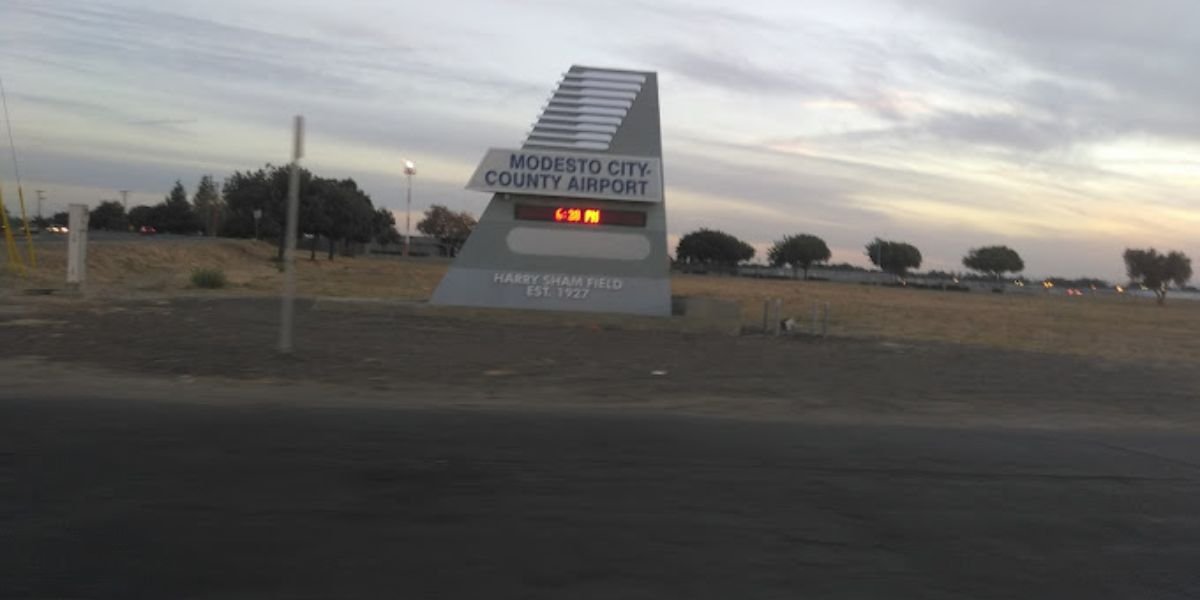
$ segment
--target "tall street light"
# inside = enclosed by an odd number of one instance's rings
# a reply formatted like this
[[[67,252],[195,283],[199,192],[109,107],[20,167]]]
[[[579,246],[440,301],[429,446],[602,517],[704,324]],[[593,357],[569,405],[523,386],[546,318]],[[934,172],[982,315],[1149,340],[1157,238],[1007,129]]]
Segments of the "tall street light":
[[[405,164],[404,173],[407,179],[406,212],[405,237],[404,243],[403,256],[407,257],[409,256],[411,240],[411,212],[412,190],[412,178],[416,171],[414,162],[406,159]]]

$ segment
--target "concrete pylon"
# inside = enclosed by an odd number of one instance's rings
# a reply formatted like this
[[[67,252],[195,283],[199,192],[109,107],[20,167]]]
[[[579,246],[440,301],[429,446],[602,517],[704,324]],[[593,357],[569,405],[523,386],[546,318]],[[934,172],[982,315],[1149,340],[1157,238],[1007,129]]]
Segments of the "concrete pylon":
[[[588,311],[667,316],[671,312],[657,78],[655,73],[573,66],[564,76],[520,149],[489,149],[467,188],[494,194],[475,229],[433,295],[433,304],[571,311]]]

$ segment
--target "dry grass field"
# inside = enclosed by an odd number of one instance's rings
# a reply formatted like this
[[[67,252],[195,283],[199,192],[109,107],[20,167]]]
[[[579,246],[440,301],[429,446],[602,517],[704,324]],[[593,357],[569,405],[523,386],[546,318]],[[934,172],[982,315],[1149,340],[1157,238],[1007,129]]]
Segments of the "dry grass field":
[[[952,342],[1004,348],[1104,357],[1110,359],[1200,363],[1200,301],[1175,301],[1162,308],[1147,299],[1119,296],[1064,297],[1060,296],[944,292],[832,283],[679,275],[671,280],[674,294],[722,297],[740,302],[746,326],[761,325],[763,299],[776,298],[783,300],[783,316],[797,317],[806,331],[814,304],[830,306],[829,334],[839,336]],[[272,261],[273,246],[244,240],[93,242],[89,248],[89,294],[95,297],[192,293],[272,294],[278,291],[283,278]],[[309,261],[306,251],[298,262],[298,290],[302,295],[423,300],[430,296],[447,265],[440,261],[369,257]],[[18,278],[9,273],[0,276],[0,284],[7,289],[61,287],[65,270],[64,244],[44,244],[39,249],[40,267],[34,272]],[[190,289],[190,272],[196,267],[219,267],[231,282],[224,293]]]
[[[1062,295],[961,293],[833,283],[676,275],[671,282],[675,294],[717,296],[739,300],[743,309],[743,319],[747,324],[760,323],[764,298],[780,298],[783,302],[783,315],[797,318],[805,331],[809,326],[813,304],[830,304],[830,335],[879,337],[900,340],[944,341],[1005,348],[1103,357],[1113,359],[1200,363],[1200,302],[1181,300],[1158,306],[1150,299],[1116,295],[1069,297]]]
[[[194,268],[218,268],[224,271],[229,282],[225,292],[239,294],[276,294],[282,286],[282,274],[274,262],[276,247],[267,243],[244,240],[218,240],[197,239],[161,241],[105,241],[88,244],[88,293],[100,297],[145,294],[177,294],[191,289],[190,275]],[[297,288],[300,295],[316,296],[359,297],[423,300],[429,297],[445,270],[445,264],[439,261],[365,257],[355,258],[336,257],[333,261],[327,261],[323,252],[317,252],[317,260],[309,260],[309,252],[304,251],[297,254]],[[63,288],[66,266],[65,243],[38,245],[38,269],[19,277],[9,273],[0,276],[3,285],[18,288]]]

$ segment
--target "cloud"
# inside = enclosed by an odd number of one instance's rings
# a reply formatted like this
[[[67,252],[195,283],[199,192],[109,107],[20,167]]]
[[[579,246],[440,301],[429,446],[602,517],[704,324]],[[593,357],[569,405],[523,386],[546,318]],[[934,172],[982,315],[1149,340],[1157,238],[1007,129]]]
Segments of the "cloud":
[[[67,2],[58,4],[32,3],[23,5],[24,12],[49,26],[39,31],[39,40],[31,40],[51,58],[68,59],[88,56],[114,63],[150,65],[165,71],[186,70],[189,75],[221,84],[233,80],[263,85],[277,80],[309,85],[331,85],[347,91],[362,91],[355,80],[293,58],[300,54],[332,53],[344,55],[345,51],[316,41],[220,23],[147,8],[129,7],[100,3]]]
[[[379,97],[402,81],[411,93],[432,82],[440,86],[469,88],[464,96],[477,93],[528,94],[535,90],[527,83],[466,66],[441,61],[434,55],[406,45],[365,36],[338,36],[334,39],[279,33],[268,26],[255,28],[158,9],[101,2],[70,1],[52,4],[15,0],[17,7],[31,22],[29,28],[0,38],[0,51],[11,52],[35,47],[44,61],[80,64],[80,58],[97,75],[127,80],[148,70],[163,74],[158,84],[167,87],[179,80],[187,81],[187,88],[172,90],[177,94],[203,95],[218,90],[276,94],[282,91],[349,100]]]
[[[72,113],[111,119],[126,119],[127,115],[105,104],[98,102],[33,93],[23,92],[8,93],[10,100]]]
[[[739,57],[727,50],[720,53],[674,45],[653,45],[641,49],[642,53],[653,56],[658,64],[672,72],[697,82],[740,93],[786,93],[817,97],[841,96],[835,88],[804,75],[779,69],[768,69],[757,65],[745,57]]]
[[[1200,104],[1200,81],[1190,75],[1200,71],[1200,36],[1195,36],[1195,23],[1200,22],[1200,5],[1190,0],[1152,0],[1136,3],[1065,0],[1050,2],[1027,0],[996,2],[988,0],[904,0],[906,6],[945,18],[969,30],[965,35],[982,35],[980,42],[998,54],[1010,54],[1022,60],[1026,71],[1042,74],[1039,81],[1017,92],[1020,101],[1060,116],[1072,115],[1079,121],[1100,123],[1116,131],[1194,140],[1200,138],[1200,116],[1194,108]]]
[[[157,127],[194,124],[198,122],[198,119],[176,119],[167,118],[163,119],[150,119],[130,121],[130,125],[150,127]]]
[[[631,8],[654,16],[668,23],[678,26],[691,26],[750,29],[779,32],[795,32],[794,23],[776,18],[772,18],[748,12],[731,9],[725,6],[708,6],[695,2],[676,3],[672,2],[642,0],[630,3]]]
[[[903,0],[900,4],[913,8],[929,10],[1000,37],[1079,49],[1081,45],[1119,47],[1150,51],[1176,47],[1181,43],[1200,44],[1194,37],[1195,16],[1200,15],[1200,7],[1190,0],[1146,0],[1137,3],[1117,2],[1096,2],[1092,0],[1060,0],[1050,4],[1039,0],[1010,0],[1002,3],[989,0]]]
[[[957,112],[943,112],[926,120],[917,126],[915,131],[933,136],[939,139],[970,146],[988,146],[1017,151],[1025,154],[1043,152],[1075,144],[1096,141],[1112,136],[1113,132],[1104,130],[1099,124],[1078,124],[1063,120],[1033,117],[1009,113],[991,113],[977,114]]]

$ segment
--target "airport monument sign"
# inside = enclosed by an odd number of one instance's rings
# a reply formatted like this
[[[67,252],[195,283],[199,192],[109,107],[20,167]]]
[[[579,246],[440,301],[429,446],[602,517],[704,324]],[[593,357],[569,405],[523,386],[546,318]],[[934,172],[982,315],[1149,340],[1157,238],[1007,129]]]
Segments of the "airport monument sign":
[[[563,77],[520,149],[488,149],[466,188],[493,194],[475,229],[433,295],[433,304],[573,311],[592,311],[666,316],[670,314],[670,294],[657,81],[655,73],[573,66]]]

